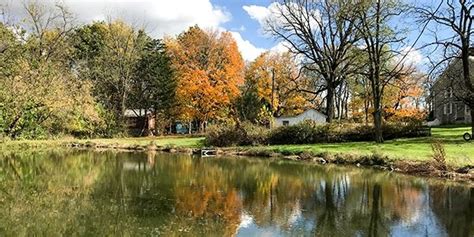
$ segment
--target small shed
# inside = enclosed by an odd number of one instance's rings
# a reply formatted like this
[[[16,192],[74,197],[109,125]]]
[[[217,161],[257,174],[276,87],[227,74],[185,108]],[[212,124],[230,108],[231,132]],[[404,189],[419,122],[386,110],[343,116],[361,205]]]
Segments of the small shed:
[[[308,120],[313,121],[317,123],[326,123],[326,118],[328,117],[324,114],[314,109],[309,109],[298,115],[294,116],[288,116],[276,117],[275,120],[275,126],[285,126],[294,125],[301,122]]]
[[[153,131],[155,128],[155,118],[152,110],[140,109],[127,109],[124,113],[124,118],[125,118],[128,131],[129,134],[134,136],[153,135]]]

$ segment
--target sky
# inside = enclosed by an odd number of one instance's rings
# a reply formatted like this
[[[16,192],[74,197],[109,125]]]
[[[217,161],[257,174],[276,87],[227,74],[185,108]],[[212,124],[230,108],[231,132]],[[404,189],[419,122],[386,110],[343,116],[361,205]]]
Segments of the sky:
[[[273,0],[62,0],[80,23],[87,23],[97,20],[105,20],[109,18],[121,18],[133,25],[146,28],[149,34],[157,38],[161,38],[165,36],[174,36],[194,25],[198,25],[203,28],[207,28],[230,31],[234,37],[245,60],[250,61],[266,50],[274,50],[281,51],[285,49],[281,43],[265,34],[262,29],[262,21],[269,13]],[[21,0],[0,0],[0,4],[8,7],[11,17],[21,18],[22,7]],[[424,62],[424,56],[418,51],[413,50],[408,57],[413,63]],[[46,4],[53,4],[57,0],[38,0]]]

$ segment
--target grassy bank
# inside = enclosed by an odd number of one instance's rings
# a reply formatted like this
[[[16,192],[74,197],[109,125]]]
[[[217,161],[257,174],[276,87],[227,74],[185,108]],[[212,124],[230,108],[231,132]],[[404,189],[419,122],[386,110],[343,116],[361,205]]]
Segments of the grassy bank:
[[[264,149],[270,149],[275,152],[286,154],[291,154],[306,151],[306,152],[319,153],[327,152],[333,154],[344,154],[363,155],[378,154],[382,156],[387,156],[392,159],[401,160],[426,161],[432,159],[433,152],[431,146],[434,141],[438,141],[443,144],[446,152],[446,159],[449,164],[456,166],[474,165],[474,142],[466,142],[461,138],[465,132],[470,131],[470,127],[457,127],[453,128],[432,128],[432,137],[405,139],[390,140],[382,144],[377,144],[373,142],[356,142],[325,144],[303,145],[286,145],[265,147]]]
[[[153,142],[155,144],[158,146],[162,146],[194,148],[198,148],[203,146],[204,142],[204,137],[192,137],[172,136],[169,137],[160,137],[128,138],[94,139],[88,139],[80,140],[72,138],[67,138],[55,140],[24,140],[6,141],[0,144],[0,149],[10,149],[33,148],[39,148],[61,146],[69,145],[74,143],[87,144],[85,143],[96,144],[110,145],[137,146],[145,146]]]
[[[273,152],[287,155],[298,154],[302,152],[306,152],[314,154],[328,153],[333,155],[340,154],[357,156],[370,155],[375,154],[397,160],[424,161],[431,160],[433,153],[430,145],[436,140],[443,144],[446,151],[446,159],[448,163],[453,166],[458,167],[469,165],[474,165],[474,142],[465,142],[462,138],[462,134],[470,130],[470,127],[448,127],[444,128],[432,128],[432,137],[390,140],[382,144],[377,144],[373,142],[355,142],[324,144],[296,145],[283,145],[233,148],[242,151],[267,152]],[[158,146],[168,147],[189,148],[198,148],[204,146],[204,138],[200,137],[160,137],[156,138],[128,138],[106,139],[94,139],[84,140],[68,139],[37,141],[9,141],[0,143],[1,149],[14,149],[26,147],[46,147],[59,146],[74,143],[87,143],[109,145],[145,146],[153,142]]]

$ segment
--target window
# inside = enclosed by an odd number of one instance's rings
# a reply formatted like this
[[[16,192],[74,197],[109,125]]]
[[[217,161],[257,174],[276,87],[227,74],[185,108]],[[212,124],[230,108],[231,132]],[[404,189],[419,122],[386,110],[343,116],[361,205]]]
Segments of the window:
[[[465,113],[467,116],[470,112],[469,107],[468,105],[465,105]]]
[[[443,107],[443,114],[446,115],[447,113],[447,104],[444,104]]]
[[[282,121],[283,126],[289,126],[289,121],[287,120],[283,120],[285,121]]]
[[[453,89],[451,88],[447,89],[449,90],[449,98],[452,98],[453,96]]]
[[[453,103],[449,103],[449,114],[452,114],[453,112]]]

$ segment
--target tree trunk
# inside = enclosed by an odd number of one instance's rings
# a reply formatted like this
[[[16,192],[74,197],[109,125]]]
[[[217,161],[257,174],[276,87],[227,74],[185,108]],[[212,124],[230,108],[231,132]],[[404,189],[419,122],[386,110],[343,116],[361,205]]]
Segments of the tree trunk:
[[[327,90],[326,104],[327,110],[327,117],[326,121],[329,123],[331,123],[334,117],[334,94],[335,88],[330,84],[329,83]]]
[[[201,134],[205,132],[205,122],[203,121],[199,121],[199,133]]]
[[[378,143],[383,143],[384,139],[383,141],[382,121],[382,111],[379,105],[378,107],[374,112],[374,121],[375,137],[375,141]]]
[[[365,120],[365,124],[368,125],[369,108],[369,104],[368,99],[364,99],[364,108]]]

